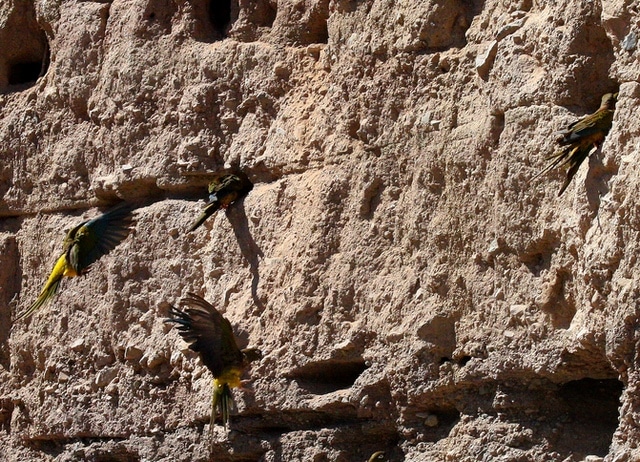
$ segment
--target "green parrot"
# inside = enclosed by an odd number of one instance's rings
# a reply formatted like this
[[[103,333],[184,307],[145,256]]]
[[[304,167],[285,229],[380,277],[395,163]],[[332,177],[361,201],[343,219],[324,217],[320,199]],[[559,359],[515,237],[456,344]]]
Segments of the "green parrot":
[[[552,161],[540,174],[536,175],[534,179],[542,175],[558,165],[568,165],[567,177],[557,196],[560,196],[566,189],[582,163],[594,149],[596,149],[602,144],[612,125],[614,111],[618,93],[607,93],[602,97],[601,106],[597,111],[584,117],[573,123],[560,132],[558,143],[562,148],[546,159]]]
[[[81,223],[72,229],[68,231],[63,243],[63,253],[58,259],[45,285],[37,299],[28,309],[18,316],[17,321],[28,317],[38,309],[46,304],[57,292],[63,277],[72,277],[84,275],[89,271],[91,265],[101,257],[115,248],[128,234],[132,223],[131,208],[125,203],[98,217]]]
[[[382,451],[378,451],[371,455],[371,456],[368,460],[368,462],[373,462],[382,461],[386,460],[385,455],[386,454]]]
[[[209,200],[203,211],[194,224],[190,227],[189,232],[191,232],[198,228],[208,217],[212,215],[221,208],[225,209],[233,203],[247,195],[253,188],[253,184],[243,172],[239,171],[223,172],[216,175],[208,186]]]
[[[211,430],[215,424],[216,410],[220,411],[225,429],[228,424],[230,411],[233,406],[233,400],[231,388],[241,387],[241,376],[251,362],[262,358],[261,350],[253,348],[240,350],[236,343],[230,322],[225,318],[210,304],[202,298],[192,293],[188,293],[188,297],[181,299],[181,305],[187,306],[186,310],[179,310],[172,306],[169,312],[171,318],[164,320],[169,323],[176,323],[181,336],[189,345],[190,349],[198,353],[205,366],[213,373],[213,389],[210,422]]]

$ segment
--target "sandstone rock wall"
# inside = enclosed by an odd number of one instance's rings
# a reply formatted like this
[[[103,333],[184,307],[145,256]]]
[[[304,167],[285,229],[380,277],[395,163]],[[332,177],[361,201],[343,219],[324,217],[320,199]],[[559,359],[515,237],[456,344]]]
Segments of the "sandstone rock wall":
[[[638,169],[640,72],[636,43],[640,7],[636,1],[366,0],[116,0],[110,1],[10,0],[0,3],[0,441],[3,460],[112,461],[365,461],[375,450],[384,450],[391,461],[632,461],[640,459],[638,324],[640,222]],[[250,370],[248,387],[235,393],[238,409],[228,433],[217,427],[209,447],[210,374],[162,319],[188,290],[206,297],[230,318],[242,343],[260,347],[266,356]],[[64,231],[121,199],[136,205],[136,230],[85,277],[65,279],[59,296],[27,322],[11,322],[38,294],[61,249]],[[555,148],[555,130],[596,108],[603,92],[620,91],[612,129],[603,146],[583,166],[564,196],[556,197],[565,174],[559,169],[533,180]],[[226,166],[241,166],[256,184],[248,197],[191,234],[185,232],[202,208],[206,174]]]

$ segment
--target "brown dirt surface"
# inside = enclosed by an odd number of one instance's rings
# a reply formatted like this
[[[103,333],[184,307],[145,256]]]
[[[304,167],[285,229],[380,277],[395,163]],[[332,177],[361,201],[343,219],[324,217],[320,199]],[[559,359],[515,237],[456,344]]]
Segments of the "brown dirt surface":
[[[0,461],[364,461],[381,449],[390,461],[632,462],[640,460],[639,329],[640,175],[639,62],[640,6],[629,0],[561,0],[554,2],[483,0],[420,1],[411,0],[7,0],[0,3]],[[260,347],[265,357],[248,371],[244,388],[235,390],[236,405],[228,430],[208,428],[212,376],[164,318],[188,291],[205,297],[232,321],[240,345]],[[64,279],[57,298],[26,321],[12,322],[37,297],[61,250],[65,231],[123,199],[135,207],[135,227],[128,237],[82,277]],[[612,129],[560,198],[556,196],[566,174],[559,168],[535,179],[556,147],[557,131],[598,107],[603,93],[620,91]],[[241,168],[255,185],[247,197],[208,219],[195,233],[186,232],[204,206],[209,175],[224,168]]]

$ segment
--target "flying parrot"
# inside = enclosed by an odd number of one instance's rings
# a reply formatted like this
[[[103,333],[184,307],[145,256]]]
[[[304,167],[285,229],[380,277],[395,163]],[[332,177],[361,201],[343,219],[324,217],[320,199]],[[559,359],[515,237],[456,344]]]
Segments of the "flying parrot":
[[[231,388],[241,387],[241,376],[251,362],[262,358],[261,350],[253,348],[240,350],[236,343],[230,322],[225,318],[210,304],[202,298],[189,292],[188,297],[181,299],[181,305],[187,307],[184,311],[171,306],[169,313],[171,317],[164,322],[177,324],[177,329],[184,340],[189,344],[189,348],[198,353],[201,360],[212,373],[213,377],[213,388],[210,424],[212,430],[215,423],[216,411],[220,412],[223,424],[226,429],[229,419],[229,413],[233,406],[233,400]]]
[[[85,275],[89,270],[91,265],[101,257],[115,248],[128,234],[132,223],[131,208],[125,203],[98,217],[81,223],[72,229],[68,231],[63,243],[63,253],[58,259],[45,285],[37,299],[28,309],[18,316],[17,321],[28,317],[38,309],[46,304],[57,292],[63,277],[71,277]]]
[[[190,227],[189,232],[191,232],[198,228],[208,217],[212,215],[221,208],[225,209],[233,203],[247,195],[253,188],[253,184],[243,172],[238,171],[220,173],[214,177],[208,186],[209,200],[203,211],[194,224]]]
[[[553,161],[543,171],[534,177],[535,179],[558,165],[568,164],[567,177],[557,196],[560,196],[566,189],[582,163],[594,149],[596,149],[602,144],[612,125],[614,111],[618,93],[607,93],[602,97],[601,106],[597,111],[584,117],[573,123],[559,133],[558,143],[562,148],[546,159]]]

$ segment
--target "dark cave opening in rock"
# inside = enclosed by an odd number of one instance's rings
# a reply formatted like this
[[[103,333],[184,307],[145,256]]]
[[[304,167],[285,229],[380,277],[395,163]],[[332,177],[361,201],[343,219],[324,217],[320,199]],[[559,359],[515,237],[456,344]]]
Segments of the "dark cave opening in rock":
[[[0,93],[5,93],[22,90],[31,86],[41,77],[45,75],[49,67],[50,53],[46,34],[41,30],[37,29],[34,21],[33,28],[26,30],[22,27],[16,27],[20,32],[20,40],[15,42],[19,44],[19,46],[0,51],[0,63],[4,62],[4,66],[0,65],[0,70],[2,70],[0,77]]]
[[[327,394],[338,390],[350,388],[361,374],[368,368],[364,360],[354,360],[352,361],[328,361],[314,362],[306,365],[289,374],[291,378],[297,381],[301,388],[303,388],[314,394]]]
[[[426,441],[430,441],[434,442],[442,439],[448,437],[454,426],[460,421],[461,415],[458,410],[451,408],[445,408],[441,409],[436,409],[425,419],[421,437]]]
[[[6,431],[8,435],[11,431],[11,421],[15,405],[12,400],[7,398],[2,398],[4,399],[0,399],[0,431]]]
[[[586,378],[565,383],[558,389],[558,396],[566,406],[563,418],[563,431],[557,447],[569,453],[588,455],[596,455],[602,457],[608,454],[614,433],[618,427],[620,399],[623,389],[623,383],[616,379],[601,379]]]
[[[7,78],[9,85],[18,85],[32,83],[36,81],[39,76],[44,75],[44,61],[28,61],[26,62],[17,62],[10,65],[9,64]]]
[[[232,9],[231,0],[211,0],[209,4],[209,19],[214,29],[221,39],[227,37],[228,32],[231,21],[231,15]]]

